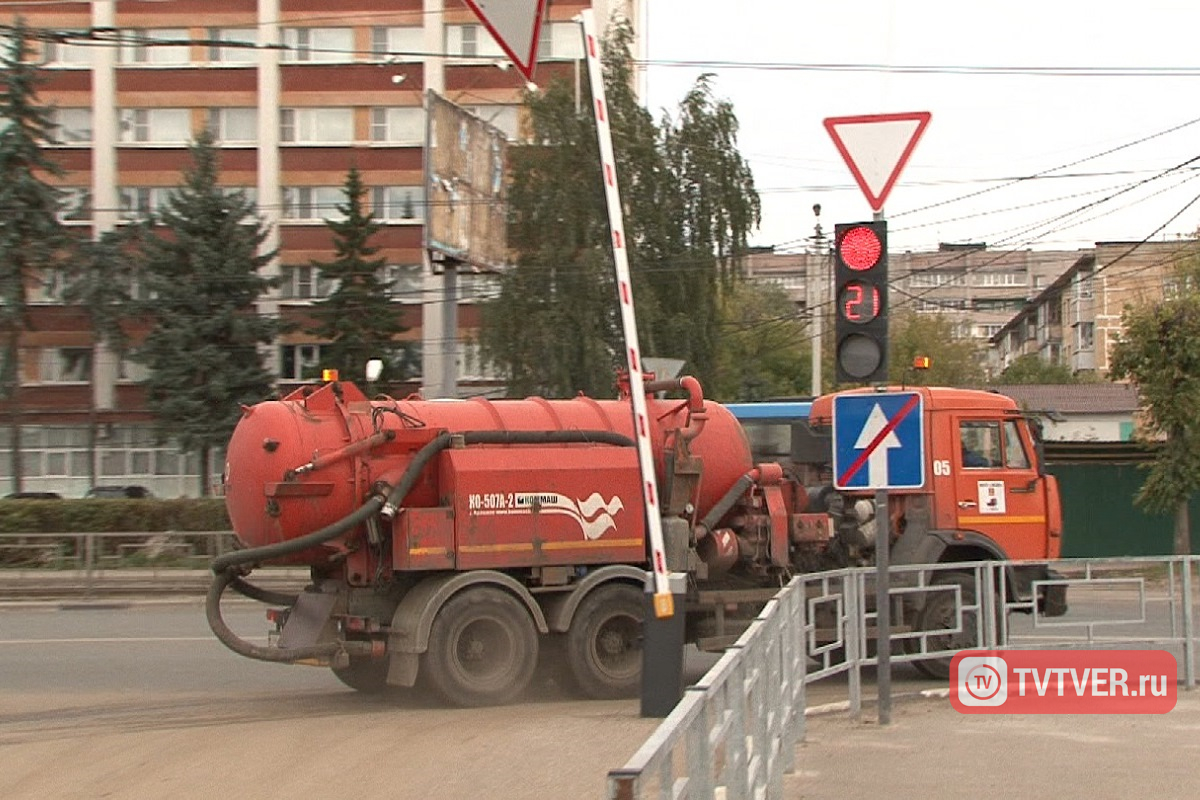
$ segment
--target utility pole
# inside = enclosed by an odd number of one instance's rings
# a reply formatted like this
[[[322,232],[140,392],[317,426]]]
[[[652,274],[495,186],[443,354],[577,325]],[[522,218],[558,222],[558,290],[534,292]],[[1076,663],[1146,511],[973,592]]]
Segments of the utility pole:
[[[812,206],[815,219],[814,234],[809,240],[809,245],[806,261],[806,305],[808,309],[812,331],[811,348],[812,368],[811,389],[810,393],[814,398],[822,394],[822,348],[824,287],[828,279],[826,274],[827,252],[826,240],[820,221],[821,204],[817,203]]]

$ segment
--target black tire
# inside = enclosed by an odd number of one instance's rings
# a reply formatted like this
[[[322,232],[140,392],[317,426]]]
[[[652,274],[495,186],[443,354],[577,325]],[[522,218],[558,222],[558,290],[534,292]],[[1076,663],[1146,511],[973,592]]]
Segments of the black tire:
[[[538,658],[538,635],[529,611],[519,599],[499,588],[484,586],[469,588],[455,595],[441,607],[434,620],[430,633],[428,650],[422,657],[421,672],[430,687],[445,701],[455,705],[472,707],[503,704],[511,701],[523,692],[532,678]]]
[[[566,650],[573,686],[583,696],[594,699],[612,699],[636,696],[640,689],[642,665],[642,647],[644,612],[644,598],[642,589],[626,584],[608,584],[591,591],[580,604],[567,633]]]
[[[953,590],[947,589],[928,593],[926,603],[917,613],[915,621],[917,630],[928,631],[954,627],[956,606]],[[976,612],[964,610],[962,614],[962,630],[954,633],[926,636],[926,651],[974,649],[979,646],[976,617]],[[936,576],[930,584],[936,586],[960,586],[961,602],[964,607],[976,605],[976,582],[973,574],[958,572],[949,572]],[[913,661],[915,668],[928,677],[943,680],[948,679],[953,655]],[[918,649],[920,643],[910,640],[914,652]]]
[[[341,668],[335,667],[331,668],[334,675],[347,686],[361,693],[368,694],[383,694],[390,688],[386,682],[388,667],[388,658],[379,658],[351,657],[349,665]]]

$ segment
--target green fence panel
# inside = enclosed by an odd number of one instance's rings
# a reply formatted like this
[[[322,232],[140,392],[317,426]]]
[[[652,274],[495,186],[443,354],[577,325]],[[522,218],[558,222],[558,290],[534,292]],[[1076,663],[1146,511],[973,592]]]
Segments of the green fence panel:
[[[1134,503],[1134,498],[1146,478],[1146,470],[1133,463],[1080,463],[1076,464],[1050,464],[1047,470],[1058,478],[1062,501],[1064,531],[1062,557],[1107,557],[1169,555],[1173,553],[1173,516],[1148,514]],[[1192,526],[1200,522],[1200,505],[1194,499],[1190,507]],[[1196,545],[1198,536],[1192,535],[1192,553],[1200,553]]]

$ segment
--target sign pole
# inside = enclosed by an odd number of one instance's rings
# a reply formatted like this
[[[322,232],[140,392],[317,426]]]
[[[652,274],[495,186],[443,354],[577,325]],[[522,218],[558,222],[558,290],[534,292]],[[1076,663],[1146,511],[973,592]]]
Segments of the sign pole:
[[[890,520],[887,489],[879,489],[875,496],[876,526],[876,584],[878,721],[880,725],[889,725],[891,721],[891,671],[890,652],[891,648],[890,579]],[[882,208],[873,213],[875,221],[884,221],[884,212]]]
[[[889,725],[891,721],[891,708],[892,702],[891,687],[890,638],[891,631],[890,606],[890,523],[888,507],[888,493],[886,489],[878,489],[875,494],[876,532],[876,596],[878,721],[880,725]]]

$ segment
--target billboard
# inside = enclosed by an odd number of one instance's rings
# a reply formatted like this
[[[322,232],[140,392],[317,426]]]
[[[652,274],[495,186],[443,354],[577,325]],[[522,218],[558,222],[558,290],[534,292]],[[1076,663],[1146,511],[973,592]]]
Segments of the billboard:
[[[507,138],[502,131],[430,89],[426,94],[427,104],[426,179],[428,212],[425,243],[435,267],[448,260],[467,265],[477,271],[501,271],[509,262],[507,248]]]

